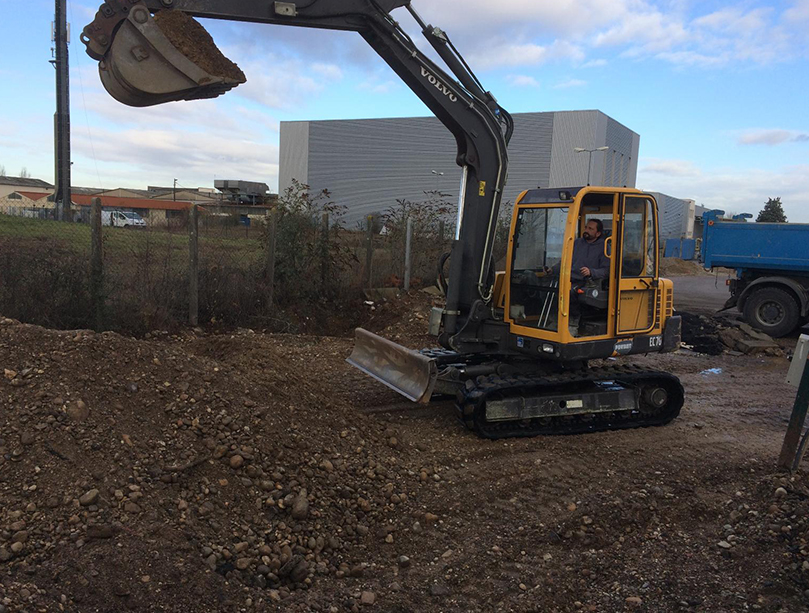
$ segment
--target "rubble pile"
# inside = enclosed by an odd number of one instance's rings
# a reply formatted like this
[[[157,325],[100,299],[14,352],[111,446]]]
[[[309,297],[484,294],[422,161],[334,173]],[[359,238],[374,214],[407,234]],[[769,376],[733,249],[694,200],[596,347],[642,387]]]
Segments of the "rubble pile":
[[[400,432],[363,417],[330,397],[318,377],[308,377],[301,365],[274,352],[270,343],[246,352],[240,335],[196,339],[164,338],[133,340],[111,333],[51,331],[5,319],[0,322],[0,356],[4,374],[0,387],[0,572],[9,611],[60,607],[67,611],[122,610],[144,604],[178,610],[200,598],[222,610],[249,603],[289,610],[313,610],[304,594],[324,578],[361,580],[381,564],[396,561],[394,539],[420,519],[426,530],[432,522],[414,502],[429,475]],[[317,595],[318,603],[352,601],[352,584]]]
[[[783,351],[773,338],[762,332],[756,330],[746,323],[738,320],[712,318],[707,316],[683,312],[677,312],[682,318],[683,325],[682,332],[682,344],[684,348],[709,355],[719,355],[725,352],[735,355],[755,355],[762,354],[772,356],[783,356]]]

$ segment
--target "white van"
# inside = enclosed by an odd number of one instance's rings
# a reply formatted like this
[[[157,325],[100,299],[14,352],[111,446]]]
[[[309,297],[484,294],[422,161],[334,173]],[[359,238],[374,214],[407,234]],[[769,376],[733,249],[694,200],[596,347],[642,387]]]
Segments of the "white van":
[[[102,211],[102,225],[117,227],[142,227],[146,226],[145,220],[138,214],[134,212],[112,211]]]

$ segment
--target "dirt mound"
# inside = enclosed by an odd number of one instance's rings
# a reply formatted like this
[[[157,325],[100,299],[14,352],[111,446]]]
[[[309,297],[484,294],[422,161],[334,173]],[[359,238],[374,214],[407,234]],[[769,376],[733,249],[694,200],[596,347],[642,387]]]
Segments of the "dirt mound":
[[[710,274],[696,261],[688,261],[677,258],[662,258],[660,262],[660,274],[663,276],[676,276],[699,275]]]
[[[773,451],[780,442],[795,392],[782,385],[785,359],[680,353],[634,357],[640,365],[679,374],[687,392],[682,416],[668,427],[564,437],[481,441],[458,425],[451,402],[416,406],[344,363],[352,344],[348,338],[259,334],[246,330],[217,334],[154,335],[145,341],[89,332],[56,332],[0,319],[0,613],[136,611],[269,611],[331,613],[371,611],[451,613],[609,611],[805,611],[806,477],[772,477]],[[415,296],[413,313],[401,312],[379,331],[405,334],[416,347],[431,299]]]
[[[54,607],[60,599],[67,611],[114,611],[147,605],[154,610],[192,610],[200,597],[219,611],[245,602],[243,588],[258,589],[252,600],[269,606],[313,585],[320,576],[358,576],[374,561],[368,552],[370,542],[414,511],[408,492],[412,474],[399,466],[410,454],[393,429],[369,423],[330,396],[317,376],[316,349],[306,359],[278,351],[274,340],[252,343],[250,333],[202,339],[174,337],[163,341],[137,341],[109,333],[57,332],[5,320],[0,330],[0,355],[4,369],[0,419],[0,559],[16,607]]]

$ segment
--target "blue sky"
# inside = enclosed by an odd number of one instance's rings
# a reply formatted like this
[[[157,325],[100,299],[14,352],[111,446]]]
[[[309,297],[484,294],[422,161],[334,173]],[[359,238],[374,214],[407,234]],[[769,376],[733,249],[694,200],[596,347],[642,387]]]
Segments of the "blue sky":
[[[425,20],[446,30],[483,82],[510,112],[599,109],[641,135],[638,186],[735,212],[758,212],[768,197],[780,196],[791,221],[809,222],[809,22],[809,0],[758,2],[615,0],[433,0],[413,0],[413,5]],[[212,186],[215,178],[258,180],[277,187],[279,121],[428,115],[427,109],[372,52],[357,34],[223,22],[203,22],[224,52],[244,69],[249,82],[219,99],[136,109],[117,104],[100,86],[95,63],[85,54],[77,35],[96,13],[98,3],[68,1],[68,18],[72,25],[71,92],[74,184],[106,188],[154,185]],[[7,87],[0,99],[0,169],[13,176],[24,168],[34,177],[53,180],[52,133],[54,71],[50,64],[53,2],[29,0],[24,9],[9,0],[0,0],[1,75]],[[421,38],[409,15],[402,8],[394,13],[420,44]]]

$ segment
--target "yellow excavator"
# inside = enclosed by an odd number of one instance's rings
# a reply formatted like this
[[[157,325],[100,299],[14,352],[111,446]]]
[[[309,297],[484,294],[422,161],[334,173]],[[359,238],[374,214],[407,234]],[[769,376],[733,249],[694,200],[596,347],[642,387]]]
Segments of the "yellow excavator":
[[[496,224],[508,167],[507,146],[514,128],[511,116],[482,85],[442,29],[426,24],[407,0],[303,0],[296,2],[228,0],[106,0],[81,36],[89,55],[98,61],[101,80],[108,92],[122,103],[137,106],[215,97],[246,81],[241,70],[221,54],[194,17],[356,31],[430,109],[455,137],[462,180],[448,276],[444,278],[445,262],[440,265],[447,306],[433,309],[429,325],[441,348],[413,351],[359,328],[350,363],[415,402],[428,402],[435,395],[455,395],[459,419],[470,429],[487,438],[587,432],[667,424],[678,415],[685,397],[680,381],[671,374],[608,361],[619,356],[673,351],[680,346],[681,318],[672,314],[673,283],[659,276],[657,204],[652,196],[633,189],[609,187],[540,187],[522,192],[514,207],[505,271],[494,272],[492,253]],[[390,12],[404,7],[454,78],[419,49]],[[584,250],[599,263],[599,275],[579,263]]]

